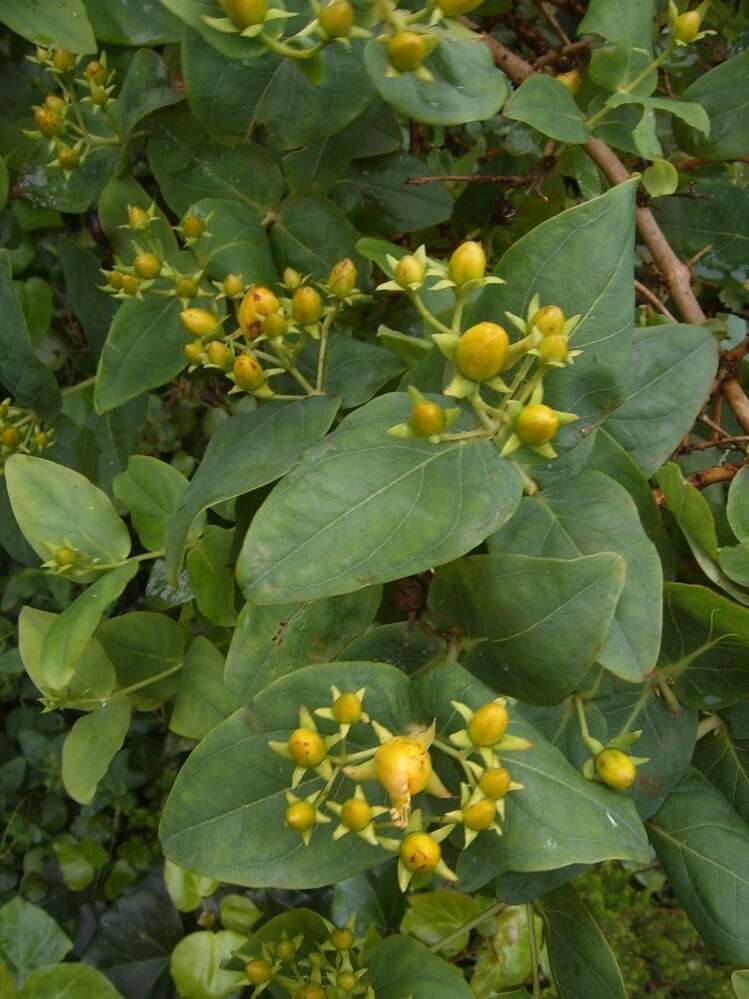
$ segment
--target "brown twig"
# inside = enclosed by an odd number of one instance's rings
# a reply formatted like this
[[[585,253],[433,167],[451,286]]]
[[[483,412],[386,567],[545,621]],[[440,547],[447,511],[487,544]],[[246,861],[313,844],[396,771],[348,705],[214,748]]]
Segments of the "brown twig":
[[[531,64],[535,70],[539,70],[550,64],[555,62],[566,56],[576,54],[582,52],[590,47],[590,42],[586,40],[581,40],[563,46],[547,53],[539,57]]]
[[[698,489],[702,489],[715,484],[732,480],[747,463],[746,461],[739,464],[723,464],[699,471],[689,476],[687,481]]]
[[[677,322],[676,318],[672,314],[661,301],[648,287],[636,279],[634,283],[637,292],[658,311],[673,322]]]
[[[520,187],[530,185],[536,178],[536,171],[532,174],[524,175],[454,175],[414,176],[407,179],[408,185],[417,186],[438,182],[457,182],[477,184],[500,183],[510,187]]]
[[[721,390],[724,397],[729,404],[741,426],[745,432],[749,433],[749,401],[740,383],[736,377],[730,377],[722,382]]]
[[[746,447],[749,442],[749,435],[727,435],[723,437],[691,443],[687,443],[681,448],[682,452],[688,452],[705,450],[715,448],[719,449],[728,448],[733,448],[739,450],[746,450]]]
[[[571,40],[562,27],[553,12],[548,9],[544,0],[535,0],[535,4],[542,14],[548,21],[563,44],[567,45],[571,44]]]

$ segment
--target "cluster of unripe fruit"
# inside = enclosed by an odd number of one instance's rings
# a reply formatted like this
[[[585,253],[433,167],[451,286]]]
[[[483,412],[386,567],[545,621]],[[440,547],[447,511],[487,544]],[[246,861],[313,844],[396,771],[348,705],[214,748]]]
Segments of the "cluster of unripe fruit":
[[[529,749],[530,742],[507,733],[509,718],[505,700],[500,697],[474,710],[459,702],[451,703],[466,725],[443,741],[436,736],[435,726],[416,728],[404,735],[395,735],[364,712],[365,690],[342,692],[333,686],[330,705],[311,712],[304,706],[299,709],[299,725],[284,742],[270,741],[270,747],[294,765],[284,818],[285,824],[308,844],[316,828],[338,820],[331,836],[335,841],[351,833],[398,855],[398,881],[404,892],[415,874],[436,875],[451,881],[457,878],[443,858],[441,843],[456,829],[461,827],[466,847],[482,832],[500,833],[505,814],[505,795],[522,788],[505,768],[499,754]],[[432,751],[454,759],[463,772],[459,795],[451,793],[433,767]],[[442,799],[459,798],[459,804],[448,812],[428,815],[412,807],[414,797],[423,793]],[[357,744],[361,741],[364,725],[371,729],[379,745],[349,753],[345,745],[349,732],[356,727]],[[340,802],[331,797],[338,777],[343,775],[353,784],[353,791]],[[316,776],[323,779],[324,785],[301,798],[296,792],[300,784]],[[314,716],[333,722],[338,727],[332,735],[321,735]],[[361,784],[375,784],[373,792],[367,794]],[[403,830],[401,838],[391,837],[390,830]]]
[[[339,928],[324,920],[329,935],[327,939],[311,947],[306,945],[303,933],[290,937],[284,930],[276,941],[264,942],[256,956],[237,954],[243,960],[248,957],[245,968],[248,984],[253,987],[253,999],[271,986],[282,988],[295,999],[324,999],[362,996],[366,999],[374,999],[375,994],[367,979],[367,968],[363,962],[362,945],[364,941],[354,937],[355,916]]]
[[[30,411],[14,405],[10,399],[0,402],[0,465],[12,454],[19,452],[24,453],[41,452],[53,443],[53,432],[43,428],[35,414]]]
[[[29,137],[46,139],[53,157],[49,165],[62,171],[66,178],[84,162],[97,138],[91,136],[84,124],[81,107],[86,104],[95,110],[106,110],[112,99],[114,72],[108,66],[105,52],[98,58],[87,62],[79,76],[73,75],[78,63],[78,57],[62,47],[51,51],[39,46],[29,60],[43,67],[58,84],[58,92],[47,92],[41,105],[33,106],[34,129],[25,132]]]

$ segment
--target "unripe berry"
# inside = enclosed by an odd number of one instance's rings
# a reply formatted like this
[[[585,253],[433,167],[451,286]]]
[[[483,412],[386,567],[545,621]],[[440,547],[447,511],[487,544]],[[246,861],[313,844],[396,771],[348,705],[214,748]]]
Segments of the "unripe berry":
[[[140,279],[133,275],[123,274],[122,277],[122,291],[126,294],[131,296],[136,295],[140,287]]]
[[[43,135],[48,138],[54,137],[58,137],[63,134],[65,126],[65,122],[62,116],[55,111],[42,107],[34,109],[34,119],[36,126]]]
[[[257,958],[249,962],[245,969],[249,982],[254,985],[261,985],[270,981],[273,977],[273,969],[269,962],[261,958]]]
[[[44,106],[48,109],[64,115],[67,109],[67,105],[64,99],[55,94],[46,94],[44,101]]]
[[[180,314],[180,320],[183,327],[187,332],[197,337],[203,337],[217,332],[220,328],[220,323],[217,316],[207,310],[200,308],[189,308],[184,310]]]
[[[204,220],[189,212],[183,218],[181,224],[184,235],[190,239],[197,239],[201,237],[205,231],[206,225]]]
[[[108,284],[116,290],[122,290],[122,284],[123,276],[121,272],[114,270],[108,272],[106,275]]]
[[[342,824],[347,828],[357,832],[363,830],[370,822],[372,818],[372,809],[368,802],[360,798],[351,798],[344,803],[341,810],[340,817]]]
[[[509,338],[503,327],[490,322],[482,322],[471,327],[461,336],[455,355],[455,363],[460,373],[472,381],[481,382],[491,379],[501,370],[505,362],[509,345]]]
[[[244,285],[241,278],[235,274],[229,274],[224,279],[222,285],[222,289],[225,295],[229,298],[235,298],[242,294],[244,290]]]
[[[459,287],[469,281],[481,279],[486,275],[486,256],[482,244],[475,241],[466,241],[453,252],[449,264],[449,277]]]
[[[361,718],[362,712],[361,702],[355,693],[349,692],[344,692],[337,697],[333,705],[332,709],[335,720],[343,724],[354,724]]]
[[[54,51],[52,58],[52,64],[55,69],[62,73],[67,73],[75,66],[75,58],[67,49],[61,48]]]
[[[283,939],[276,944],[276,955],[280,960],[285,961],[289,960],[295,956],[296,949],[292,941],[287,939]]]
[[[349,0],[332,0],[319,13],[319,24],[329,38],[347,37],[354,23],[354,10]]]
[[[338,987],[345,992],[351,992],[356,987],[358,979],[354,973],[350,971],[343,971],[337,976],[336,983]]]
[[[326,992],[323,987],[314,983],[310,983],[305,985],[295,993],[295,999],[326,999]]]
[[[479,708],[468,723],[467,728],[468,734],[475,747],[491,747],[501,740],[505,733],[508,725],[508,714],[505,706],[498,702],[491,702]]]
[[[92,104],[99,107],[105,106],[108,100],[108,95],[105,88],[102,86],[96,86],[92,88],[90,95]]]
[[[284,334],[288,326],[288,322],[285,316],[279,311],[268,316],[264,319],[261,325],[261,332],[269,339],[274,339]]]
[[[16,447],[20,442],[21,437],[19,431],[14,427],[6,427],[0,434],[0,444],[5,447],[12,448]]]
[[[441,433],[445,426],[446,420],[446,414],[438,404],[428,401],[414,404],[409,421],[409,426],[413,433],[420,437],[427,437]]]
[[[282,278],[285,288],[289,291],[293,292],[300,286],[302,279],[301,275],[294,269],[290,267],[286,267],[283,272]]]
[[[198,364],[201,362],[203,353],[203,347],[199,340],[197,340],[184,345],[184,353],[187,359],[190,364]]]
[[[342,299],[349,295],[354,288],[357,276],[357,270],[352,260],[345,258],[336,263],[331,270],[328,281],[328,287],[331,295],[340,299]]]
[[[562,334],[564,330],[565,318],[563,311],[558,306],[550,305],[536,311],[531,320],[531,327],[535,327],[543,336],[556,335]]]
[[[702,21],[702,17],[698,11],[694,10],[685,12],[677,17],[674,26],[674,33],[677,40],[686,43],[691,43],[696,37],[700,30]]]
[[[574,69],[567,72],[557,74],[555,79],[569,89],[572,95],[576,96],[580,89],[582,78],[579,70]]]
[[[340,951],[346,951],[350,949],[354,940],[352,931],[345,927],[334,929],[331,935],[331,942],[336,949]]]
[[[428,45],[424,36],[412,31],[404,30],[388,38],[387,43],[388,57],[391,65],[400,72],[406,72],[413,71],[419,68],[426,57]]]
[[[437,867],[441,859],[441,848],[439,843],[426,832],[414,832],[407,835],[402,841],[400,847],[400,859],[408,870],[415,872],[431,872]]]
[[[520,440],[527,444],[539,446],[549,442],[555,435],[559,426],[559,419],[555,412],[549,407],[544,404],[532,404],[523,408],[517,417],[514,429]]]
[[[219,367],[224,370],[228,370],[232,367],[233,361],[233,355],[231,350],[226,344],[219,340],[215,340],[208,344],[206,351],[209,362]]]
[[[142,208],[138,206],[131,206],[129,205],[127,209],[128,215],[128,225],[133,231],[140,232],[147,230],[150,223],[150,219],[148,213]]]
[[[134,260],[133,265],[135,270],[139,277],[148,280],[155,279],[160,274],[162,267],[162,261],[153,253],[146,252],[137,255]]]
[[[267,0],[222,0],[222,4],[230,20],[239,28],[244,28],[264,23],[267,13]]]
[[[387,791],[396,807],[403,807],[407,805],[410,797],[424,790],[432,773],[432,762],[428,750],[417,740],[403,736],[396,736],[379,747],[374,758],[376,778]]]
[[[496,807],[493,801],[485,798],[463,808],[462,813],[463,823],[466,828],[476,832],[483,831],[489,828],[496,818]]]
[[[484,771],[479,780],[479,788],[487,797],[495,800],[499,800],[509,791],[511,782],[511,776],[508,770],[503,767],[493,767]]]
[[[44,449],[49,443],[49,437],[47,433],[41,431],[34,434],[32,441],[35,447],[40,450]]]
[[[596,772],[601,781],[611,788],[622,791],[630,787],[636,779],[636,766],[628,755],[618,749],[610,748],[604,750],[596,756],[594,761]]]
[[[537,348],[540,359],[543,363],[556,362],[565,362],[569,354],[569,350],[567,338],[562,334],[551,334],[543,339]]]
[[[308,831],[314,827],[316,819],[315,809],[313,805],[305,800],[291,803],[287,808],[285,814],[285,822],[288,827],[298,832],[303,833]]]
[[[102,85],[106,82],[107,76],[107,69],[102,63],[96,60],[91,60],[84,69],[84,76],[91,84]]]
[[[189,300],[197,297],[199,292],[199,285],[193,278],[181,278],[177,283],[176,288],[177,296],[182,299]]]
[[[305,286],[297,289],[294,293],[292,300],[292,312],[295,320],[302,325],[311,325],[318,321],[322,313],[322,300],[316,289],[310,286]]]
[[[484,0],[438,0],[438,6],[442,12],[447,17],[456,17],[467,14],[479,6]]]
[[[327,754],[327,748],[321,736],[315,730],[299,727],[289,737],[287,745],[293,761],[299,766],[309,768],[319,765],[325,758]]]
[[[422,285],[425,275],[425,266],[423,262],[413,255],[407,254],[399,260],[394,272],[395,281],[404,289],[412,285]]]
[[[265,374],[259,362],[251,355],[246,353],[238,356],[235,360],[232,368],[235,381],[238,386],[246,391],[255,391],[261,387],[265,381]]]
[[[80,162],[80,154],[77,149],[69,147],[62,147],[58,153],[58,162],[62,170],[71,171],[77,168]]]
[[[72,565],[76,559],[75,553],[70,548],[59,548],[55,554],[54,559],[55,563],[60,567],[66,567]]]

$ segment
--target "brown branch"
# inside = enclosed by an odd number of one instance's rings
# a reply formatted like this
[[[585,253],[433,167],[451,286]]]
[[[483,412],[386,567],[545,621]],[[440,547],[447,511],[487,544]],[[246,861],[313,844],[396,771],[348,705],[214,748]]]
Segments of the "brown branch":
[[[741,426],[745,432],[749,433],[749,401],[740,383],[736,377],[731,377],[722,382],[721,390],[724,397],[729,404]]]
[[[662,314],[673,322],[678,322],[673,315],[660,300],[648,287],[638,280],[634,281],[635,288],[640,295]]]
[[[539,70],[550,64],[555,62],[564,57],[569,55],[573,55],[589,48],[591,43],[587,40],[581,40],[565,45],[558,49],[549,52],[539,57],[533,62],[532,66],[535,70]]]
[[[454,175],[412,176],[407,179],[408,185],[417,186],[438,182],[457,182],[478,184],[495,183],[501,183],[510,187],[518,187],[530,185],[536,178],[537,173],[525,175]]]
[[[684,320],[697,324],[703,323],[706,317],[692,290],[689,269],[675,254],[649,208],[637,207],[636,219],[639,232],[661,274],[668,283],[671,294]],[[611,183],[615,185],[629,179],[630,173],[624,164],[605,142],[592,137],[583,147]],[[488,34],[481,37],[492,53],[496,65],[501,69],[516,83],[521,83],[534,73],[534,67]],[[476,24],[466,19],[461,20],[475,30]]]
[[[749,442],[749,435],[727,435],[724,437],[691,443],[687,443],[680,449],[684,452],[698,451],[716,448],[720,450],[724,448],[733,448],[739,450],[746,450],[746,447]]]
[[[732,480],[746,463],[746,462],[739,464],[727,464],[715,466],[695,473],[689,476],[687,481],[698,489],[702,489],[714,484]]]

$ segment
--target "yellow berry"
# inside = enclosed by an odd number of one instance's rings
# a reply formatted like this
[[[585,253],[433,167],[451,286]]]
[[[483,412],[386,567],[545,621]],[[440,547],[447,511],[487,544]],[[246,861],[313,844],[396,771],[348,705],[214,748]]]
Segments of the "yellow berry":
[[[438,842],[426,832],[414,832],[407,835],[402,841],[400,847],[400,858],[408,870],[415,872],[429,872],[435,870],[441,859],[441,848]]]
[[[237,385],[246,391],[253,392],[260,388],[265,382],[265,374],[260,364],[251,354],[245,353],[238,356],[235,360],[233,366],[233,374]]]
[[[555,79],[569,89],[572,95],[576,96],[580,89],[582,78],[579,70],[574,69],[567,72],[557,74]]]
[[[139,232],[147,230],[150,223],[150,219],[146,210],[138,206],[128,206],[127,210],[128,214],[128,221],[129,227],[134,231]]]
[[[348,258],[344,258],[336,263],[331,270],[328,280],[328,287],[331,294],[340,299],[344,298],[351,293],[355,286],[357,275],[357,270],[352,260]],[[338,3],[343,2],[348,6],[347,0],[337,0]]]
[[[343,724],[354,724],[361,718],[362,712],[362,706],[360,701],[356,694],[352,692],[344,692],[337,697],[333,705],[333,714],[336,721]]]
[[[610,748],[604,750],[596,756],[594,761],[596,772],[601,781],[611,788],[622,791],[630,787],[636,779],[636,766],[628,755],[617,749]]]
[[[0,434],[0,443],[5,447],[12,448],[17,446],[20,442],[20,432],[14,427],[6,427]]]
[[[564,334],[553,334],[545,336],[536,349],[538,350],[540,360],[545,363],[556,362],[565,362],[569,354],[568,342]]]
[[[220,328],[220,322],[217,316],[213,313],[201,308],[189,308],[183,310],[180,314],[180,320],[182,325],[187,332],[197,337],[203,337],[217,332]]]
[[[292,299],[292,312],[295,320],[302,325],[312,325],[318,321],[322,313],[322,300],[316,289],[310,286],[304,286],[298,288],[294,293]]]
[[[92,88],[90,96],[92,104],[99,107],[104,106],[108,100],[108,95],[106,89],[102,86],[96,86]]]
[[[399,260],[394,272],[395,282],[405,289],[412,285],[422,285],[425,275],[425,266],[423,262],[413,255],[407,254]]]
[[[202,358],[203,350],[202,344],[198,340],[189,343],[184,346],[184,353],[187,359],[190,364],[199,364]]]
[[[336,980],[337,987],[346,992],[351,992],[356,987],[358,980],[356,975],[350,971],[342,971],[338,976]]]
[[[36,126],[43,135],[48,138],[55,137],[59,137],[63,133],[65,126],[65,122],[63,117],[55,111],[43,107],[35,108],[34,115],[34,119]]]
[[[485,276],[486,268],[486,256],[482,244],[475,241],[465,241],[452,254],[449,264],[449,277],[456,285],[461,286],[469,281],[481,279]]]
[[[283,272],[282,277],[283,284],[287,290],[292,292],[298,288],[302,281],[301,275],[294,269],[290,267],[286,267]]]
[[[315,824],[316,818],[315,808],[311,803],[304,801],[299,801],[293,803],[288,806],[285,812],[285,822],[288,827],[300,833],[306,832],[313,828]]]
[[[62,73],[66,73],[70,71],[75,64],[75,58],[67,49],[62,48],[55,50],[52,59],[52,64],[55,69]]]
[[[182,218],[182,230],[185,237],[191,239],[199,239],[205,231],[206,225],[204,220],[189,212]]]
[[[136,295],[140,287],[140,279],[133,275],[127,274],[122,274],[122,282],[121,287],[123,292],[128,295]]]
[[[276,313],[280,308],[280,303],[276,295],[268,288],[261,286],[252,286],[245,294],[238,311],[238,319],[240,326],[245,333],[253,338],[260,335],[262,322],[264,318]]]
[[[91,60],[84,69],[84,76],[91,84],[101,85],[105,83],[107,78],[107,69],[102,63],[96,60]]]
[[[372,810],[368,802],[360,798],[350,798],[343,804],[340,815],[341,822],[347,828],[357,832],[363,830],[370,822],[372,818]]]
[[[444,429],[446,421],[446,415],[444,411],[437,403],[427,401],[414,404],[409,421],[409,426],[413,433],[420,437],[428,437],[440,433]]]
[[[557,414],[548,406],[544,404],[532,404],[523,408],[517,417],[514,429],[520,440],[527,444],[539,446],[549,442],[555,435],[559,426],[559,420]]]
[[[354,10],[349,0],[333,0],[322,8],[318,16],[320,25],[329,38],[339,38],[348,36],[354,23]]]
[[[261,328],[263,335],[269,339],[274,339],[284,334],[288,326],[288,322],[285,316],[280,311],[271,314],[262,321]]]
[[[227,15],[237,27],[244,28],[264,23],[267,13],[267,5],[266,0],[222,0]]]
[[[68,548],[59,548],[55,554],[54,559],[55,563],[60,567],[66,567],[72,565],[75,561],[76,557],[74,552]]]
[[[536,311],[531,320],[531,326],[536,327],[543,336],[558,335],[564,333],[565,317],[563,311],[558,306],[552,305],[541,308]]]
[[[509,791],[511,782],[511,776],[508,770],[503,767],[492,767],[484,771],[479,780],[479,788],[487,797],[496,800],[501,799]]]
[[[503,327],[490,322],[482,322],[471,327],[463,333],[458,344],[455,356],[455,363],[460,373],[472,381],[481,382],[491,379],[501,370],[505,362],[509,345],[509,338]]]
[[[501,740],[505,733],[508,725],[508,714],[505,706],[498,702],[491,702],[479,708],[474,714],[467,726],[468,735],[475,746],[480,747],[491,747]]]
[[[677,17],[675,22],[674,31],[675,37],[680,41],[686,43],[692,42],[696,37],[700,30],[702,21],[702,17],[697,10],[685,12]]]
[[[421,34],[412,31],[404,30],[388,38],[387,43],[388,57],[391,65],[400,72],[406,72],[413,71],[419,68],[426,57],[428,47],[425,37]]]
[[[233,355],[231,350],[226,344],[219,340],[215,340],[208,344],[206,351],[209,362],[225,370],[229,370],[233,363]]]
[[[80,160],[80,153],[76,148],[64,147],[58,151],[58,162],[62,170],[71,171],[78,167]]]
[[[348,928],[344,927],[335,929],[331,934],[331,942],[336,949],[340,951],[345,951],[350,949],[354,940],[352,932]]]
[[[403,736],[396,736],[379,747],[374,758],[375,773],[378,780],[388,793],[395,807],[400,808],[407,806],[411,796],[424,790],[432,773],[432,761],[428,750],[417,740]]]
[[[33,443],[36,448],[40,450],[44,449],[49,443],[49,437],[47,433],[41,431],[34,434],[33,439]]]
[[[235,298],[242,294],[244,290],[244,284],[240,276],[233,274],[229,274],[224,279],[222,285],[222,289],[225,295],[229,298]]]
[[[64,99],[55,94],[47,94],[44,100],[44,104],[47,109],[63,114],[67,111],[67,105]]]
[[[269,962],[261,958],[257,958],[249,962],[245,969],[249,982],[254,985],[261,985],[270,981],[273,977],[273,969]]]
[[[199,287],[197,282],[191,278],[181,278],[176,285],[177,296],[182,299],[189,300],[197,297],[199,292]]]
[[[295,993],[295,999],[326,999],[326,991],[319,985],[312,983],[305,985]]]
[[[122,290],[123,275],[114,269],[106,274],[108,284],[116,290]]]
[[[134,260],[133,265],[135,270],[139,277],[148,280],[155,279],[161,272],[162,266],[162,262],[155,254],[148,252],[137,254]]]
[[[496,817],[496,807],[493,801],[487,798],[485,798],[465,807],[462,811],[462,817],[464,826],[469,829],[477,832],[485,830],[491,826]]]
[[[315,730],[299,727],[289,737],[287,745],[292,758],[297,765],[307,768],[311,768],[320,764],[325,758],[327,754],[327,748],[321,736]]]

